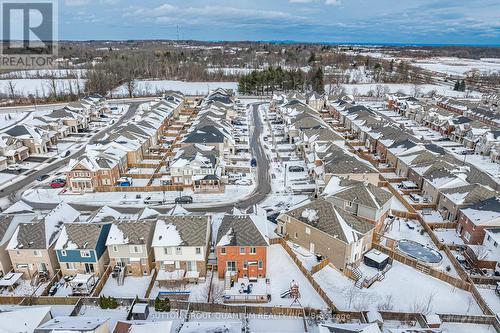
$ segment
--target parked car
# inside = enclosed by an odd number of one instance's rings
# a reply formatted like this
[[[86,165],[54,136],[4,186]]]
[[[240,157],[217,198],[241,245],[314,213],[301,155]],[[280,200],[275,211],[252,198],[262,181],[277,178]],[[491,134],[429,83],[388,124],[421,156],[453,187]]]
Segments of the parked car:
[[[162,200],[157,199],[153,199],[151,198],[153,197],[149,196],[144,199],[144,204],[151,204],[149,205],[156,204],[162,204],[165,202]]]
[[[42,181],[50,177],[49,175],[45,174],[43,175],[41,175],[36,178],[37,181]]]
[[[252,183],[251,179],[239,179],[235,181],[235,184],[240,185],[251,185]]]
[[[255,158],[252,158],[251,163],[251,167],[256,167],[257,166],[257,162]]]
[[[69,149],[68,152],[67,150],[64,156],[64,157],[68,157],[70,155],[71,151]]]
[[[59,179],[54,179],[50,184],[51,187],[54,188],[61,188],[65,186],[66,184],[66,180],[57,178]]]
[[[305,169],[301,166],[289,166],[288,171],[291,172],[303,172],[304,170]]]
[[[182,196],[175,198],[175,203],[178,204],[188,204],[193,202],[193,198],[190,196]]]
[[[14,171],[18,171],[22,169],[20,165],[18,164],[12,164],[7,166],[7,170]]]

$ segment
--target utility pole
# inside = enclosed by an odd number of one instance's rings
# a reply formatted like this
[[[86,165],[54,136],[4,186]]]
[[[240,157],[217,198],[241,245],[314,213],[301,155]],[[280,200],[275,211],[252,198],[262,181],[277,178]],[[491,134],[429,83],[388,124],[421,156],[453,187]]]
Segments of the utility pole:
[[[177,25],[177,40],[179,43],[179,35],[180,37],[179,32],[179,25]]]

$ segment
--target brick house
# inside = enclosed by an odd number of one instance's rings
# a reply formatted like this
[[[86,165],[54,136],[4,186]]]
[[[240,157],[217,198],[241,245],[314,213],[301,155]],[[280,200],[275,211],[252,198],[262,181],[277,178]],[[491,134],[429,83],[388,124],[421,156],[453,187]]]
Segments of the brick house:
[[[267,252],[269,243],[249,215],[225,215],[218,230],[216,242],[216,250],[218,273],[218,277],[222,279],[228,276],[234,279],[245,278],[254,279],[266,277],[266,272]]]
[[[465,208],[460,209],[458,215],[458,223],[457,230],[463,240],[468,244],[482,244],[484,239],[486,228],[493,228],[500,227],[500,197],[493,197],[486,200],[478,202]]]

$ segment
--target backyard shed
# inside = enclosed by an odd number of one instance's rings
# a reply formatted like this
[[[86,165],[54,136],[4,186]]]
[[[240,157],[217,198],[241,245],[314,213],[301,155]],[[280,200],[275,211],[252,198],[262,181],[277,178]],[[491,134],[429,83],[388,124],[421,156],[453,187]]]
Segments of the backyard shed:
[[[148,318],[149,312],[149,305],[145,303],[135,303],[133,307],[131,313],[133,321],[134,320],[145,320]]]
[[[389,262],[391,258],[387,255],[377,250],[373,249],[372,249],[364,255],[364,262],[367,266],[379,269],[379,270],[383,270]]]

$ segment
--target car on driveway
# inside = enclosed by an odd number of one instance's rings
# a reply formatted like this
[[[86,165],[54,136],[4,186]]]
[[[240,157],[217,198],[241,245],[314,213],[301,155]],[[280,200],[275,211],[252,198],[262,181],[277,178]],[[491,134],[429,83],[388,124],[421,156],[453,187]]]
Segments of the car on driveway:
[[[193,202],[193,198],[190,196],[182,196],[175,198],[175,203],[178,204],[188,204]]]
[[[39,175],[41,176],[36,177],[36,180],[41,182],[42,181],[43,181],[50,177],[49,175],[45,174],[43,175]]]
[[[256,167],[257,166],[257,162],[255,158],[252,158],[250,165],[251,163],[251,167]]]
[[[65,186],[66,184],[66,180],[58,178],[53,180],[52,181],[50,184],[51,187],[54,188],[61,188]]]
[[[20,171],[22,169],[20,165],[18,164],[12,164],[7,166],[7,170],[14,171]]]

